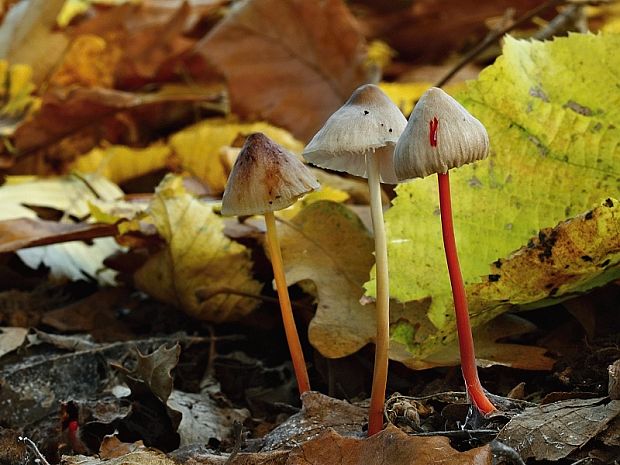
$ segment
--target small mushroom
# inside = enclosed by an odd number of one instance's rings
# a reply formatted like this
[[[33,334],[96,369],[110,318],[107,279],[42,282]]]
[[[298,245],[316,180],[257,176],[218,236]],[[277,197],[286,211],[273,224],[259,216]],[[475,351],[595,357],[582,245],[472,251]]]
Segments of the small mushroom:
[[[469,163],[486,158],[489,151],[489,142],[487,132],[483,125],[455,100],[439,88],[430,88],[420,99],[410,117],[407,125],[399,140],[394,153],[395,171],[400,181],[426,176],[437,173],[438,177],[441,220],[443,241],[454,301],[462,371],[468,393],[474,405],[484,414],[497,410],[488,399],[479,380],[475,358],[474,346],[469,317],[467,298],[458,260],[453,224],[448,170]]]
[[[248,215],[263,214],[266,222],[266,236],[287,340],[300,394],[310,390],[308,374],[292,311],[282,260],[280,247],[278,239],[274,212],[292,205],[299,197],[318,188],[319,184],[305,165],[294,156],[286,151],[262,133],[256,133],[249,135],[233,167],[226,186],[222,201],[222,215]]]
[[[383,218],[380,182],[393,183],[397,182],[392,160],[393,151],[399,136],[406,125],[406,119],[395,105],[379,87],[371,84],[361,86],[354,92],[346,103],[331,116],[306,147],[303,154],[307,161],[318,166],[368,178],[372,219],[375,243],[376,277],[376,303],[377,329],[375,359],[369,418],[368,436],[381,431],[383,424],[383,416],[388,369],[389,325],[389,292],[387,248]]]

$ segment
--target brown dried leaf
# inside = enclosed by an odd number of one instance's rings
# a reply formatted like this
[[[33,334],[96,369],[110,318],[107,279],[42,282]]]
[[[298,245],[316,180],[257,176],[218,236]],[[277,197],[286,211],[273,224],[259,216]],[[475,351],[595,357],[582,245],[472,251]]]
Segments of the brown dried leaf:
[[[160,114],[162,119],[167,117],[165,110],[171,110],[167,105],[180,103],[186,105],[198,102],[210,102],[219,105],[222,95],[220,87],[195,89],[181,88],[170,91],[164,89],[160,92],[146,94],[125,92],[101,88],[75,88],[65,91],[58,89],[49,91],[43,98],[41,110],[19,127],[15,132],[13,140],[17,153],[22,156],[39,149],[48,148],[70,138],[74,138],[78,146],[73,150],[75,156],[87,152],[102,138],[112,142],[126,138],[135,137],[136,129],[132,124],[137,124],[123,112],[130,110],[134,111],[144,108],[148,108],[148,114],[141,115],[140,126],[158,126],[156,119]],[[63,160],[54,160],[58,166],[53,166],[55,171],[61,171],[72,156],[67,146],[59,153]],[[124,114],[124,118],[114,119],[120,113]]]
[[[103,224],[69,223],[61,223],[53,221],[38,220],[27,218],[20,218],[11,220],[0,221],[0,253],[15,251],[24,248],[80,240],[88,240],[100,237],[107,237],[114,236],[117,231],[116,226]]]
[[[380,465],[387,464],[410,465],[425,465],[439,462],[443,465],[490,465],[492,461],[492,453],[489,445],[480,447],[464,452],[460,452],[452,448],[449,443],[449,439],[445,437],[422,437],[410,436],[390,424],[385,430],[369,438],[363,439],[358,439],[340,436],[333,430],[326,431],[319,437],[303,444],[292,451],[286,463],[288,465]]]
[[[230,92],[233,112],[245,118],[265,120],[288,129],[301,139],[308,140],[332,112],[338,108],[354,89],[367,80],[366,71],[363,64],[363,38],[357,29],[356,22],[342,0],[327,0],[322,2],[266,0],[250,0],[235,9],[196,45],[196,51],[226,76]]]
[[[507,9],[513,8],[517,16],[540,4],[538,0],[501,0],[490,2],[479,2],[475,0],[444,0],[440,4],[433,0],[417,0],[413,2],[377,2],[374,9],[359,15],[366,36],[370,38],[381,38],[397,51],[399,58],[425,63],[441,60],[452,53],[483,39],[488,32],[488,28],[484,23],[490,18],[503,16]]]
[[[607,402],[605,398],[593,399],[572,399],[561,401],[546,405],[527,408],[523,413],[513,418],[500,432],[498,439],[516,450],[523,459],[534,458],[538,460],[557,460],[566,457],[605,430],[610,422],[620,414],[620,401],[614,400]]]

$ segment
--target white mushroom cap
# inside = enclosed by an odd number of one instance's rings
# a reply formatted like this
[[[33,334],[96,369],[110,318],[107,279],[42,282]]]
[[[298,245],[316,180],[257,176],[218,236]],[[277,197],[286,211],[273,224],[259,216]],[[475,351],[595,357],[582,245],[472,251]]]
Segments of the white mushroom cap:
[[[406,127],[399,140],[394,153],[394,165],[399,181],[426,176],[436,173],[446,173],[449,169],[486,158],[489,151],[489,141],[487,131],[481,122],[475,118],[453,98],[440,89],[432,87],[424,93],[413,110]]]
[[[227,182],[222,201],[222,214],[227,216],[234,215],[251,215],[280,210],[292,205],[299,197],[318,188],[319,184],[308,168],[301,161],[281,147],[262,133],[255,133],[248,136],[244,145],[236,160]]]
[[[330,117],[305,148],[303,155],[308,162],[321,167],[339,171],[344,171],[357,176],[367,177],[366,155],[377,152],[381,159],[380,172],[381,181],[388,183],[398,183],[394,170],[392,158],[394,147],[407,122],[400,110],[379,87],[369,84],[357,88],[347,102]]]

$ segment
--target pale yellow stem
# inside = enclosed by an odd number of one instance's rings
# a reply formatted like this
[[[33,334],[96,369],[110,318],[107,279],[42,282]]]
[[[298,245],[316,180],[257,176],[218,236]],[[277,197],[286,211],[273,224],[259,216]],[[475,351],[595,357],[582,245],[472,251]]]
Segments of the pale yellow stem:
[[[379,152],[367,156],[368,183],[370,194],[371,215],[374,233],[375,247],[376,277],[376,317],[377,323],[376,346],[372,389],[369,413],[368,437],[382,430],[384,406],[388,372],[389,324],[389,291],[388,268],[387,245],[383,217],[382,201],[379,170],[380,163]]]

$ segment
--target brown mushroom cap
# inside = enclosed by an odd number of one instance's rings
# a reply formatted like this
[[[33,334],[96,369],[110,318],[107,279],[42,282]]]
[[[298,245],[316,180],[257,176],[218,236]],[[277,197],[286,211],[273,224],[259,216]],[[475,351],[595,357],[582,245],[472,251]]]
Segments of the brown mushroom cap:
[[[367,177],[366,155],[376,152],[381,152],[380,174],[382,182],[393,183],[398,182],[395,176],[392,159],[393,150],[399,137],[406,125],[406,119],[398,108],[380,88],[369,83],[356,89],[347,102],[334,113],[330,117],[305,148],[303,155],[308,162],[321,167],[339,171],[344,171],[357,176]]]
[[[244,145],[235,162],[227,182],[222,201],[222,214],[227,216],[234,215],[251,215],[280,210],[292,205],[299,197],[318,188],[319,184],[306,166],[299,160],[262,133],[255,133],[248,136]]]
[[[399,181],[426,176],[436,173],[446,173],[449,169],[486,158],[489,151],[489,141],[487,132],[484,126],[453,98],[439,88],[430,88],[422,96],[415,107],[394,151],[394,165]]]

